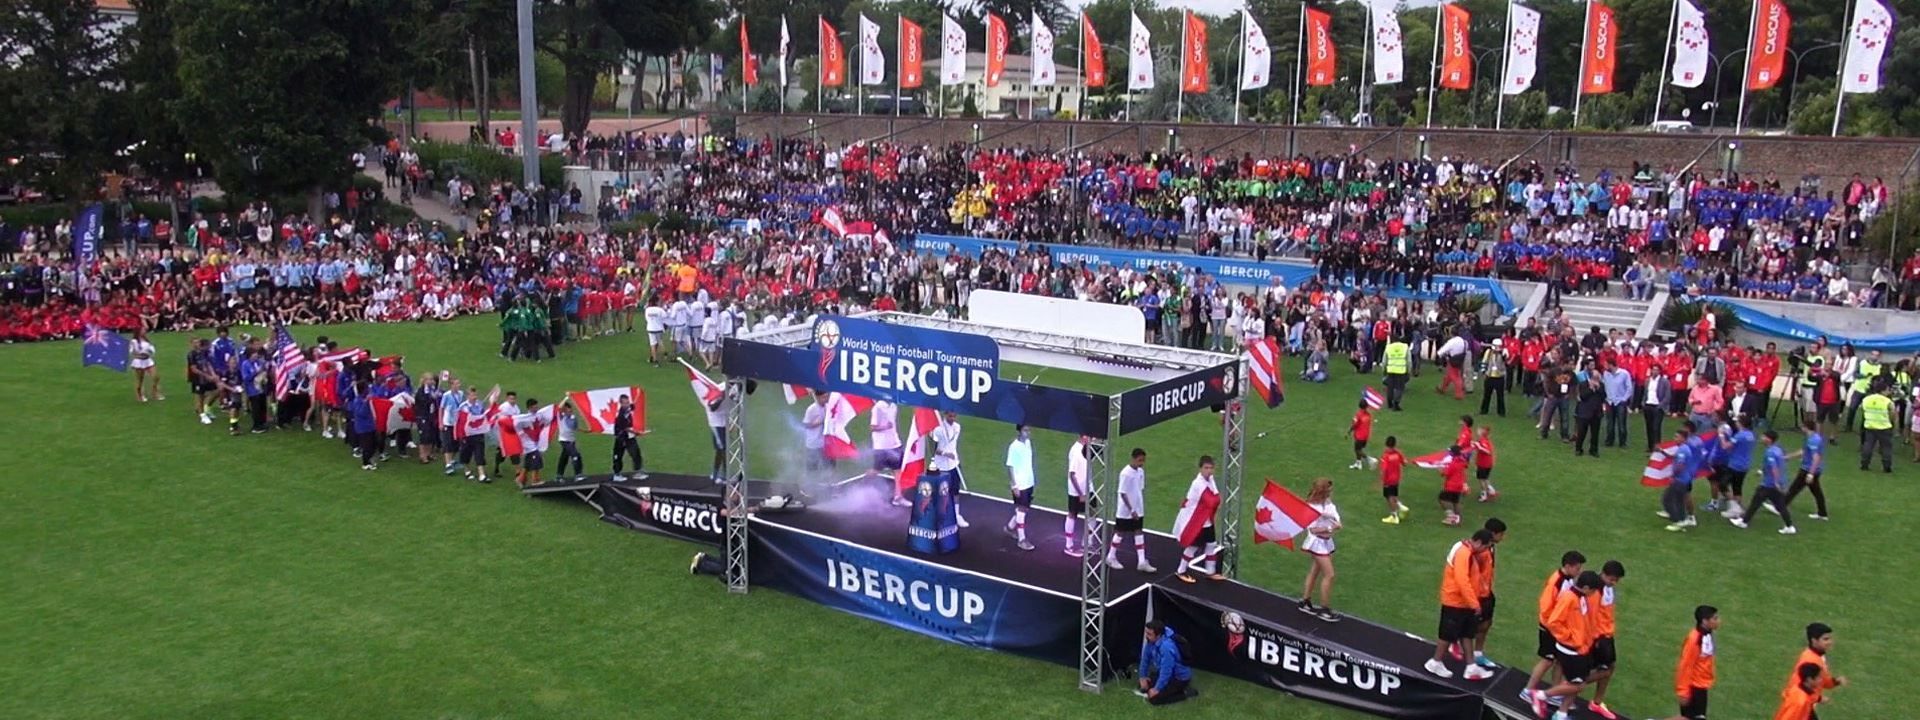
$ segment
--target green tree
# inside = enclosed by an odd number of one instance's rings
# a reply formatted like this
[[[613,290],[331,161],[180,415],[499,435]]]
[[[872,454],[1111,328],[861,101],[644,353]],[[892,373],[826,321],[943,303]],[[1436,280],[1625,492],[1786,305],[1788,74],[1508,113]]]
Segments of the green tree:
[[[121,94],[120,62],[123,42],[118,33],[110,32],[92,0],[14,0],[0,15],[0,124],[0,155],[19,160],[0,169],[17,180],[25,180],[67,198],[90,198],[95,195],[101,172],[117,163],[115,151],[127,145]]]

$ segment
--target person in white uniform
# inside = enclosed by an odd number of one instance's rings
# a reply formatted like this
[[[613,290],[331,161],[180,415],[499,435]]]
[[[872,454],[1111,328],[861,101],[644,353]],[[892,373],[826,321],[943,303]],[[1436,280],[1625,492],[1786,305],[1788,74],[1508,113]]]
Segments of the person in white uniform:
[[[1146,451],[1135,447],[1131,452],[1129,463],[1119,471],[1118,478],[1119,505],[1115,511],[1115,530],[1107,552],[1106,561],[1109,568],[1118,570],[1125,567],[1117,558],[1125,536],[1131,533],[1136,551],[1136,570],[1145,573],[1154,573],[1157,569],[1148,562],[1144,529],[1144,494]]]
[[[940,423],[929,436],[934,443],[935,453],[930,461],[932,468],[935,472],[951,472],[960,490],[966,489],[959,456],[959,442],[962,428],[957,419],[957,414],[951,411],[942,412]],[[954,508],[957,525],[962,528],[970,527],[961,511],[958,491],[956,494]]]
[[[1070,446],[1067,455],[1067,512],[1064,520],[1065,554],[1074,557],[1081,557],[1083,553],[1077,531],[1078,521],[1087,514],[1091,484],[1089,480],[1089,456],[1091,448],[1091,437],[1081,434],[1075,443]]]
[[[1341,520],[1337,509],[1331,500],[1333,483],[1325,477],[1313,480],[1306,503],[1320,515],[1306,529],[1306,538],[1301,547],[1312,559],[1306,578],[1299,610],[1316,616],[1327,622],[1338,622],[1341,617],[1328,606],[1335,573],[1332,557],[1336,549],[1334,534],[1341,529]],[[1320,604],[1316,607],[1311,600],[1316,583],[1318,582]]]
[[[870,410],[869,422],[873,459],[867,474],[868,480],[873,480],[888,472],[897,473],[901,466],[902,458],[902,443],[897,428],[897,406],[890,401],[876,400]],[[894,483],[896,496],[899,491]]]
[[[1025,551],[1035,550],[1035,546],[1028,541],[1026,533],[1026,516],[1031,507],[1033,494],[1036,483],[1033,465],[1033,452],[1027,425],[1016,425],[1016,434],[1008,446],[1005,463],[1008,475],[1013,506],[1013,514],[1005,528],[1006,532],[1016,540],[1018,548]],[[1073,543],[1070,536],[1068,542]]]
[[[648,340],[649,359],[651,364],[657,368],[660,364],[660,356],[667,313],[656,301],[648,305],[643,312]]]
[[[160,387],[160,380],[154,358],[157,351],[148,338],[144,329],[136,327],[129,345],[129,365],[132,369],[136,385],[136,395],[140,403],[149,402],[149,394],[154,399],[161,400],[165,399]],[[150,384],[151,393],[147,392]]]

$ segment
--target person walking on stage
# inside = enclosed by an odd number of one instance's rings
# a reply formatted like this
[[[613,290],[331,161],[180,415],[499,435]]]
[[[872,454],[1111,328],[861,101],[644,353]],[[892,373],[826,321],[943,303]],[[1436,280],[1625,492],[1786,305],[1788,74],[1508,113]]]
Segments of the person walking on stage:
[[[1033,452],[1027,425],[1016,425],[1014,438],[1008,445],[1005,463],[1008,474],[1013,513],[1004,529],[1014,539],[1018,548],[1024,551],[1033,551],[1036,547],[1027,540],[1026,530],[1027,514],[1031,508],[1034,489],[1036,482],[1033,464]],[[1072,521],[1069,517],[1066,541],[1067,554],[1074,554],[1075,539],[1072,534]]]
[[[1091,437],[1081,434],[1075,443],[1070,446],[1067,455],[1067,512],[1064,520],[1065,554],[1074,557],[1081,557],[1083,553],[1077,532],[1079,520],[1090,518],[1089,503],[1091,488],[1089,477],[1089,455],[1092,450]]]
[[[1448,551],[1441,580],[1440,597],[1441,610],[1434,656],[1425,663],[1424,668],[1430,673],[1443,678],[1453,678],[1453,672],[1446,667],[1444,660],[1448,648],[1458,645],[1471,646],[1474,642],[1476,619],[1482,610],[1476,587],[1478,583],[1474,568],[1475,556],[1490,549],[1494,541],[1492,532],[1482,528],[1467,539],[1456,542]],[[1464,671],[1466,679],[1478,681],[1492,677],[1492,672],[1476,664],[1469,664]]]
[[[1218,570],[1217,558],[1220,551],[1214,527],[1214,519],[1220,498],[1214,478],[1214,458],[1204,454],[1198,461],[1198,472],[1190,484],[1175,521],[1174,533],[1183,546],[1182,557],[1175,574],[1183,582],[1192,583],[1197,582],[1190,572],[1197,569],[1205,572],[1210,579],[1218,581],[1226,579]]]
[[[941,421],[930,435],[935,451],[929,463],[935,472],[945,472],[954,474],[954,482],[958,489],[955,494],[954,507],[956,525],[961,528],[968,528],[969,524],[962,514],[960,497],[965,489],[965,483],[959,453],[962,427],[957,418],[957,414],[951,411],[946,411],[941,414]]]
[[[1304,587],[1299,609],[1303,612],[1314,615],[1327,622],[1338,622],[1341,616],[1330,608],[1330,596],[1335,574],[1333,555],[1336,549],[1334,534],[1341,529],[1341,519],[1336,506],[1332,501],[1333,482],[1324,476],[1313,481],[1306,501],[1320,516],[1305,529],[1307,537],[1300,548],[1312,558],[1304,583]],[[1311,599],[1317,581],[1320,603],[1316,607]]]
[[[580,425],[578,410],[570,397],[560,404],[557,421],[556,436],[561,448],[561,453],[556,464],[555,475],[555,483],[567,480],[569,463],[573,469],[573,481],[580,482],[585,480],[582,464],[582,457],[577,446],[577,435]]]
[[[870,483],[877,480],[884,473],[893,473],[896,477],[901,468],[903,459],[902,444],[897,427],[898,408],[895,403],[881,399],[875,401],[869,411],[869,425],[871,437],[873,459],[868,474]],[[890,482],[896,489],[898,484]]]
[[[1158,570],[1148,562],[1144,526],[1144,490],[1145,478],[1144,465],[1147,459],[1147,452],[1139,447],[1131,451],[1129,463],[1118,472],[1118,486],[1119,505],[1116,509],[1115,530],[1108,549],[1106,561],[1109,568],[1117,570],[1125,567],[1117,558],[1125,537],[1130,534],[1136,550],[1136,569],[1143,573],[1153,573]]]
[[[1181,647],[1184,641],[1176,639],[1172,630],[1156,619],[1148,621],[1145,629],[1139,669],[1139,689],[1135,692],[1152,705],[1164,705],[1184,701],[1193,694],[1190,686],[1192,674],[1185,662]]]
[[[612,454],[612,480],[623,480],[624,460],[631,456],[635,471],[626,479],[643,480],[650,476],[643,469],[643,456],[637,439],[638,435],[634,427],[634,406],[630,396],[622,394],[619,398],[613,425],[614,443]]]

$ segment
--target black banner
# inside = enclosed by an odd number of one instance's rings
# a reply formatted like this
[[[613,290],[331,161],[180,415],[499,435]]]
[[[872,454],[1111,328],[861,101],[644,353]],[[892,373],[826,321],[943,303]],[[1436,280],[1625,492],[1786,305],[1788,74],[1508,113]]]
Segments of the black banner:
[[[714,546],[721,546],[724,542],[725,520],[719,495],[664,488],[633,487],[608,483],[600,486],[593,499],[602,510],[602,520],[624,527]]]
[[[1200,370],[1125,392],[1121,396],[1120,434],[1128,434],[1201,409],[1223,404],[1239,395],[1239,361]]]
[[[1479,694],[1429,675],[1422,668],[1382,659],[1381,655],[1419,655],[1414,646],[1432,648],[1421,641],[1352,618],[1336,626],[1298,615],[1313,628],[1296,628],[1251,616],[1251,608],[1233,609],[1156,585],[1153,592],[1152,614],[1188,640],[1191,667],[1246,680],[1298,696],[1389,718],[1412,720],[1481,720],[1485,702]],[[1280,613],[1295,613],[1292,601],[1262,592],[1274,601],[1261,610],[1270,617],[1286,617]],[[1352,647],[1355,642],[1408,647]]]

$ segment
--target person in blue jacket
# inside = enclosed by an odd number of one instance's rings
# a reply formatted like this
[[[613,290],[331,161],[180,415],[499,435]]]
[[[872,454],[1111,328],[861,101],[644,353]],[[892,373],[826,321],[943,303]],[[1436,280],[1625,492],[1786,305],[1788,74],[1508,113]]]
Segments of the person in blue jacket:
[[[267,432],[267,388],[271,381],[271,365],[263,348],[248,349],[240,365],[241,382],[246,399],[252,434],[260,434]]]
[[[1146,624],[1139,668],[1139,690],[1135,693],[1145,697],[1149,704],[1162,705],[1180,702],[1195,694],[1191,687],[1192,673],[1185,663],[1180,641],[1176,640],[1174,632],[1157,619]]]
[[[381,438],[377,430],[371,394],[367,382],[363,380],[354,383],[351,399],[347,403],[350,416],[350,428],[363,470],[375,470],[374,457],[380,443]]]

